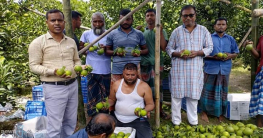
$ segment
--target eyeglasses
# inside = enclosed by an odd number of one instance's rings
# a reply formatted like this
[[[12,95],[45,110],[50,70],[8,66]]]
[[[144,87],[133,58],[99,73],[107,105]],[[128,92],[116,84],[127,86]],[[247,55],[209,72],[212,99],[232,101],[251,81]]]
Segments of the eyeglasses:
[[[184,15],[181,16],[185,18],[190,17],[190,18],[194,17],[195,14],[186,14]]]

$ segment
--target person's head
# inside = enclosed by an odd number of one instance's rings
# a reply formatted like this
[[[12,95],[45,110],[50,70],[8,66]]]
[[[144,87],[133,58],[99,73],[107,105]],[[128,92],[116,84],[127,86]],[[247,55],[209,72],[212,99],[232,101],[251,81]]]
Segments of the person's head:
[[[49,29],[50,33],[55,34],[63,34],[63,31],[65,26],[64,15],[61,11],[56,9],[52,9],[52,10],[47,11],[46,16],[46,23]]]
[[[81,19],[82,15],[78,12],[76,11],[72,11],[72,26],[74,29],[77,28],[79,29],[81,25]]]
[[[194,6],[190,5],[188,5],[184,6],[181,10],[180,15],[183,22],[186,27],[191,27],[195,26],[196,22],[195,24],[196,16],[196,8]]]
[[[131,27],[133,23],[133,16],[132,15],[130,16],[120,24],[121,28],[124,30],[129,30]],[[123,9],[122,11],[121,9],[119,16],[119,20],[120,20],[130,12],[130,10],[128,9]]]
[[[135,84],[137,80],[137,74],[138,76],[137,69],[137,65],[133,63],[128,63],[124,66],[123,73],[124,82],[129,85]]]
[[[145,16],[147,24],[150,25],[155,25],[156,13],[157,12],[153,9],[148,9],[145,14],[146,14],[146,18]]]
[[[214,24],[214,29],[216,32],[222,34],[220,33],[224,33],[227,28],[227,19],[222,17],[221,17],[217,19],[216,20]]]
[[[111,115],[102,113],[100,113],[92,117],[92,118],[86,127],[86,131],[89,137],[90,138],[109,138],[110,136],[114,131],[116,125],[116,121]]]
[[[91,26],[93,30],[95,35],[101,35],[104,31],[105,33],[105,19],[103,14],[99,12],[96,12],[92,14]]]

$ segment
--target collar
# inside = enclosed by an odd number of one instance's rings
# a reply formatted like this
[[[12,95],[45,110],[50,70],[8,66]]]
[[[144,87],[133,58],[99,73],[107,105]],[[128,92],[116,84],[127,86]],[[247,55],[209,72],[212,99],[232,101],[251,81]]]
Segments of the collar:
[[[181,26],[184,26],[182,27],[186,29],[186,27],[184,24]],[[196,28],[198,24],[195,22],[195,26]]]
[[[215,31],[212,35],[215,36],[220,37]],[[224,33],[222,37],[225,37],[227,35],[224,31]]]
[[[49,39],[53,39],[52,35],[49,33],[49,32],[48,30],[46,34],[48,40]],[[64,34],[63,32],[63,38],[61,39],[66,39],[69,38],[65,35]]]

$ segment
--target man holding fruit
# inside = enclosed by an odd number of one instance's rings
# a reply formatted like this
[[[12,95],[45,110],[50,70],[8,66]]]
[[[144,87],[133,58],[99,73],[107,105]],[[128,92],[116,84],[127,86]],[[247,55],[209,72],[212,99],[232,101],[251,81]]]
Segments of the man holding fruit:
[[[56,9],[52,9],[54,10],[49,10],[46,14],[46,23],[49,29],[47,33],[33,40],[29,46],[28,53],[29,51],[29,62],[30,70],[35,73],[39,75],[43,85],[43,90],[45,98],[45,103],[47,114],[48,121],[47,126],[47,130],[48,138],[65,138],[69,136],[74,132],[76,125],[77,119],[78,97],[78,83],[76,79],[77,76],[74,70],[74,66],[81,65],[80,59],[78,54],[77,47],[75,41],[71,38],[64,35],[63,32],[65,26],[64,15],[62,12]],[[70,73],[65,74],[63,69],[60,68],[64,68],[73,74],[69,75]]]
[[[207,114],[212,115],[218,117],[219,121],[221,122],[226,111],[227,105],[227,99],[229,79],[229,75],[231,71],[232,63],[232,59],[235,59],[239,51],[236,41],[233,37],[225,33],[225,31],[227,28],[227,19],[221,17],[216,20],[214,26],[215,33],[212,34],[213,46],[213,50],[211,54],[204,59],[204,85],[200,100],[201,110],[202,108],[202,113],[201,117],[204,121],[209,122]]]

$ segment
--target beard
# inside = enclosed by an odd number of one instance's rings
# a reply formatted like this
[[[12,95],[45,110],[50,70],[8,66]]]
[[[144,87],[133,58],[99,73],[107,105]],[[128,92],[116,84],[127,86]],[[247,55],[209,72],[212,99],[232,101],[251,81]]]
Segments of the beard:
[[[93,30],[95,35],[101,35],[103,33],[103,29],[101,28],[94,28]]]
[[[215,31],[220,34],[225,32],[221,30],[217,30],[219,31]]]
[[[127,30],[131,28],[132,24],[128,25],[130,24],[122,24],[120,25],[122,29]]]
[[[136,83],[137,79],[134,80],[129,82],[125,79],[124,78],[124,82],[129,85],[132,85]]]

